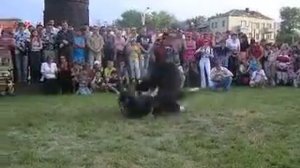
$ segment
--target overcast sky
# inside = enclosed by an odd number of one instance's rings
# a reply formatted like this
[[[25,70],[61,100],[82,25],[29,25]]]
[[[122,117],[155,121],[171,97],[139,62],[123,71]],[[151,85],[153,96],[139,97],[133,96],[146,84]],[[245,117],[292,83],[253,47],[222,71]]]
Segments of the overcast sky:
[[[97,20],[106,21],[111,21],[119,17],[122,12],[129,9],[134,9],[143,10],[149,7],[153,10],[165,10],[175,15],[180,20],[200,15],[209,16],[228,11],[232,9],[244,9],[248,7],[252,10],[260,11],[264,14],[277,20],[279,20],[279,11],[282,6],[295,6],[300,7],[300,0],[90,0],[90,18],[92,23]],[[15,17],[34,22],[41,21],[43,17],[43,4],[44,0],[1,0],[0,11],[0,18],[7,17]],[[17,4],[21,4],[20,8]]]

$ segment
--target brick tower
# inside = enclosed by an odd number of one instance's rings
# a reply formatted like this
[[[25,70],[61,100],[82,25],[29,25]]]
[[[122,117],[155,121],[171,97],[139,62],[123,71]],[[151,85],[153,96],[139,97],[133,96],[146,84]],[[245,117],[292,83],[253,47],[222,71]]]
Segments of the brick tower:
[[[44,21],[45,25],[49,20],[55,20],[56,24],[59,24],[64,20],[68,21],[69,24],[77,28],[89,23],[89,0],[44,0]]]

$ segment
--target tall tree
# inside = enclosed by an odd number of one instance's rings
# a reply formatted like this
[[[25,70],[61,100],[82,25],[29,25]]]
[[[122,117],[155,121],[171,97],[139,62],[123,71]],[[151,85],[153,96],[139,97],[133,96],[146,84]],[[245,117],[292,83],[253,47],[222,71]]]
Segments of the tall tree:
[[[294,7],[283,7],[280,11],[281,18],[282,20],[281,25],[281,29],[279,33],[278,32],[277,40],[281,42],[293,43],[296,39],[297,38],[299,38],[299,34],[295,32],[297,32],[297,30],[300,30],[300,8]]]
[[[116,22],[117,25],[123,27],[140,27],[142,26],[142,22],[141,19],[142,13],[140,11],[134,10],[129,10],[127,11],[126,11],[121,15],[121,19],[118,19]]]
[[[175,16],[168,13],[169,12],[163,11],[158,12],[160,13],[154,12],[152,14],[152,20],[149,21],[152,22],[156,28],[168,28],[177,23],[178,22]]]

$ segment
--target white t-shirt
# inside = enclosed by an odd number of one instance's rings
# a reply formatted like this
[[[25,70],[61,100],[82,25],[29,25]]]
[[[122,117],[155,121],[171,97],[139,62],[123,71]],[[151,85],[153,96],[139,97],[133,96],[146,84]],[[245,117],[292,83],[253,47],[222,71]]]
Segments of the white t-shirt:
[[[43,64],[42,62],[41,68],[41,72],[44,78],[47,79],[56,79],[56,74],[58,70],[57,67],[56,63],[51,63],[49,66],[49,63],[45,62]]]
[[[265,73],[263,69],[262,69],[258,71],[254,71],[252,74],[251,81],[258,82],[262,81],[263,80],[267,80],[266,74]]]
[[[230,38],[226,40],[226,45],[229,49],[234,50],[240,51],[240,43],[239,39],[234,40],[231,38]]]

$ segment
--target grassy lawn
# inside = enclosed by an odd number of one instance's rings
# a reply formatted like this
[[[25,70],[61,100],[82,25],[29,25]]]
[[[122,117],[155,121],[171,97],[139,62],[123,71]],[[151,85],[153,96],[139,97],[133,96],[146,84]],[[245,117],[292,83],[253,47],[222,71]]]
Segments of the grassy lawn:
[[[129,120],[122,118],[118,110],[116,99],[114,95],[97,94],[89,97],[67,96],[48,97],[35,95],[0,98],[0,134],[1,138],[0,147],[0,167],[23,168],[54,168],[58,167],[67,168],[195,168],[205,167],[210,168],[299,168],[300,164],[300,90],[290,88],[262,89],[235,88],[229,93],[217,93],[205,91],[190,96],[183,102],[186,106],[188,111],[179,117],[163,117],[155,119],[150,116],[140,120]]]

